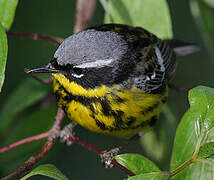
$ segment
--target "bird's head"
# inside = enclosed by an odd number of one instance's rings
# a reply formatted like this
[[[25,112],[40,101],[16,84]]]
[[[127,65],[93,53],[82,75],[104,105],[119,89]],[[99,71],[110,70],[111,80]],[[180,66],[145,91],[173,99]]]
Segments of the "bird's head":
[[[92,89],[99,86],[103,85],[110,86],[114,84],[118,84],[128,79],[131,72],[135,66],[135,53],[124,38],[124,37],[114,32],[106,31],[100,31],[92,29],[88,29],[75,34],[71,36],[64,40],[55,53],[53,58],[47,65],[29,70],[28,73],[51,73],[62,85],[62,76],[69,80],[69,82],[74,82],[86,89]]]

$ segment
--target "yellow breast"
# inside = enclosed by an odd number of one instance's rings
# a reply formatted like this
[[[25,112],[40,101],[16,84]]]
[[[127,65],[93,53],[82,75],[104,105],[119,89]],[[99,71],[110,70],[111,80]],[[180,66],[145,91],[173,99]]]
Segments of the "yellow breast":
[[[92,131],[105,134],[118,136],[125,137],[130,137],[139,132],[144,131],[150,128],[154,123],[157,119],[160,112],[161,106],[165,103],[167,95],[167,88],[164,93],[160,94],[149,94],[139,89],[133,87],[128,89],[123,89],[122,87],[118,86],[109,87],[103,86],[93,89],[85,89],[79,85],[74,82],[70,82],[67,78],[60,74],[53,74],[54,78],[54,91],[57,99],[58,105],[63,108],[69,118],[84,127]]]

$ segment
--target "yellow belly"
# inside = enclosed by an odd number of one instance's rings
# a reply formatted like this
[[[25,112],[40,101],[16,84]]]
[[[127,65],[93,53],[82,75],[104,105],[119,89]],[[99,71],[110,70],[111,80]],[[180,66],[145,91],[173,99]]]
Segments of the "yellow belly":
[[[165,103],[167,95],[167,90],[161,94],[149,94],[139,89],[135,88],[125,89],[121,89],[120,86],[110,87],[101,86],[101,87],[91,90],[87,90],[77,84],[73,82],[69,82],[63,75],[57,74],[53,74],[54,78],[54,91],[58,102],[58,106],[63,108],[69,118],[84,127],[94,132],[110,135],[130,138],[132,136],[141,131],[145,131],[151,127],[157,119],[160,112],[161,106]]]

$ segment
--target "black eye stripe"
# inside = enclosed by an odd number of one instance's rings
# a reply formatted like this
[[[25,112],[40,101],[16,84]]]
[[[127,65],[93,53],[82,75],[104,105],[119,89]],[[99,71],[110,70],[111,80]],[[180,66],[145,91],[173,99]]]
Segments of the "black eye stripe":
[[[51,63],[51,64],[55,69],[64,71],[68,72],[73,69],[72,68],[73,66],[71,64],[63,65],[58,64],[57,59],[55,58],[53,58],[50,63]]]
[[[79,75],[83,74],[86,70],[85,68],[81,68],[75,67],[74,66],[70,64],[64,65],[60,65],[57,63],[57,59],[55,58],[54,57],[51,61],[52,66],[57,69],[60,70],[65,71],[63,72]]]
[[[72,70],[73,72],[74,73],[78,75],[80,75],[84,73],[84,69],[75,67],[74,66]]]
[[[81,68],[77,68],[75,66],[72,70],[72,72],[78,75],[79,75],[83,73],[83,70]]]

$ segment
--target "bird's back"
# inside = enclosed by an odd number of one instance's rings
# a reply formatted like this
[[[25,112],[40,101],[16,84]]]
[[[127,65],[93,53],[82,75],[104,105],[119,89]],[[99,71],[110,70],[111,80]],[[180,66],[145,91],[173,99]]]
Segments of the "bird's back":
[[[153,93],[157,93],[165,89],[166,85],[173,75],[175,71],[176,65],[176,57],[174,52],[167,41],[162,40],[155,36],[155,35],[140,27],[134,27],[126,25],[118,24],[107,24],[99,26],[92,28],[98,31],[102,31],[108,32],[108,31],[117,33],[118,35],[123,37],[123,39],[127,42],[129,51],[126,56],[134,57],[135,62],[134,63],[134,68],[131,76],[132,76],[135,82],[137,87],[138,87],[146,92]],[[128,60],[124,58],[123,60]]]

